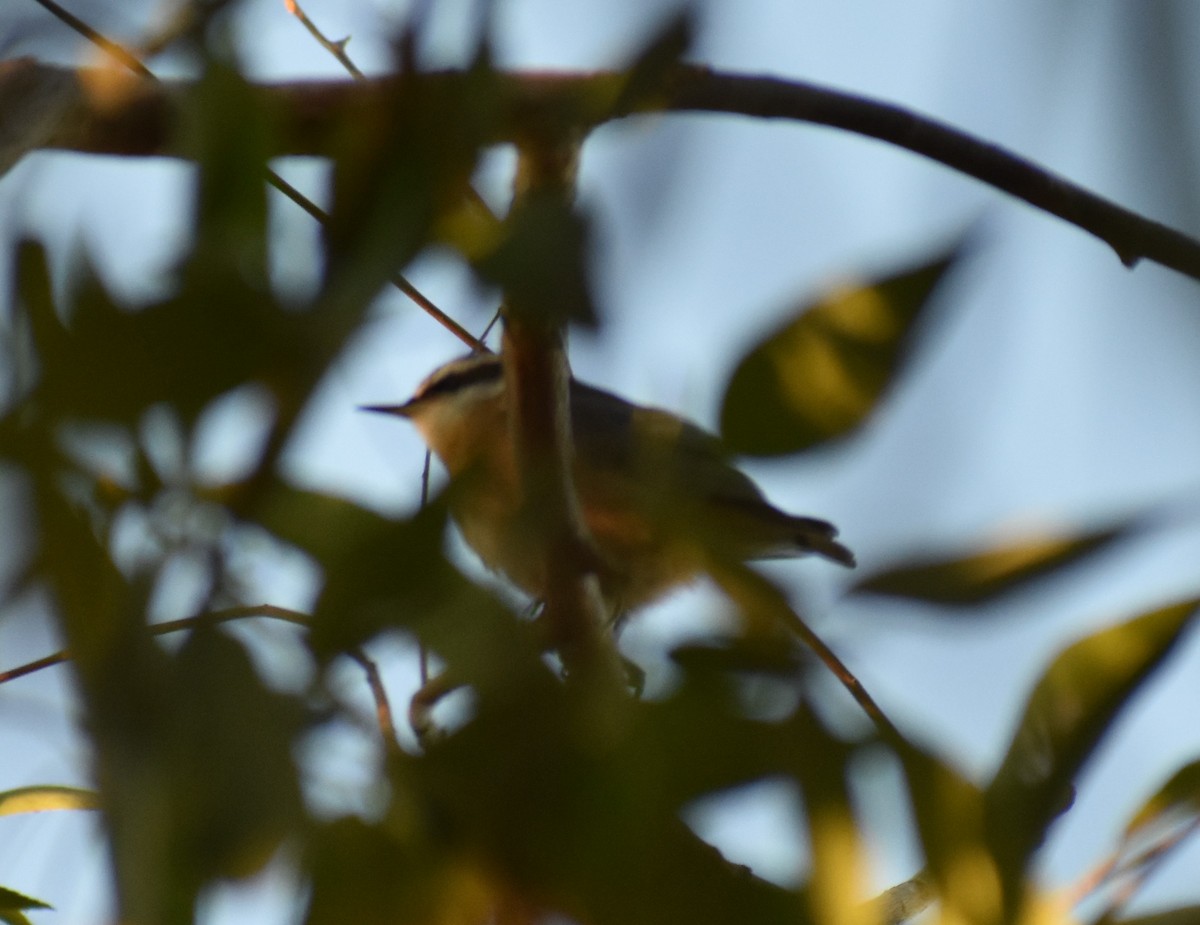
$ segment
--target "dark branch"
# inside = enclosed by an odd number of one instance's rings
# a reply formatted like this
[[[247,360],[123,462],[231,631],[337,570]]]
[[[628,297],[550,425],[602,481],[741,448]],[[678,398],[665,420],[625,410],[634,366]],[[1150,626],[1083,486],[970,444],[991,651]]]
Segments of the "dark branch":
[[[570,462],[573,456],[569,411],[569,378],[563,330],[568,311],[552,318],[545,304],[565,297],[563,293],[541,292],[534,294],[505,291],[503,352],[505,383],[513,442],[530,533],[542,543],[545,616],[552,643],[571,675],[600,680],[606,689],[620,689],[622,676],[614,647],[603,640],[607,617],[603,612],[595,570],[597,558],[589,540],[574,488]],[[513,211],[533,199],[546,196],[568,204],[573,196],[578,143],[567,138],[526,138],[520,146]]]
[[[1073,224],[1106,242],[1128,267],[1145,258],[1200,280],[1200,241],[1111,202],[1008,151],[911,110],[800,82],[761,76],[722,73],[699,67],[680,67],[657,96],[628,100],[624,75],[611,73],[576,74],[508,73],[496,75],[496,142],[519,140],[531,123],[581,131],[633,114],[665,111],[720,113],[827,125],[888,142],[975,178]],[[150,84],[129,76],[125,94],[93,94],[84,88],[114,85],[114,76],[94,70],[70,71],[23,59],[0,63],[0,167],[8,167],[29,150],[54,148],[101,154],[185,156],[174,129],[184,84]],[[459,72],[391,77],[358,82],[300,82],[261,86],[262,103],[276,121],[276,155],[330,155],[342,128],[387,103],[396,81],[418,79],[435,85],[467,79]],[[55,119],[47,126],[46,106],[27,101],[53,87]]]
[[[677,84],[669,109],[729,113],[764,118],[779,118],[830,126],[888,142],[964,173],[1079,227],[1110,245],[1124,264],[1131,267],[1144,257],[1200,280],[1200,242],[1169,227],[1149,219],[1093,193],[1001,147],[988,143],[939,121],[904,108],[805,83],[760,76],[724,74],[691,67]]]

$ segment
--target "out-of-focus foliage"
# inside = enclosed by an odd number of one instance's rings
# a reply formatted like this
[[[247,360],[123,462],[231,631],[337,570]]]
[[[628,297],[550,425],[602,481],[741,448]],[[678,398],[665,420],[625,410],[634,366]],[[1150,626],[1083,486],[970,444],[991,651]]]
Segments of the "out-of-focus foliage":
[[[0,816],[7,815],[65,809],[94,809],[98,807],[97,795],[92,791],[79,788],[60,786],[31,786],[0,792]]]
[[[886,750],[902,764],[925,860],[950,921],[1013,922],[1037,896],[1025,872],[1079,770],[1129,699],[1171,651],[1194,613],[1192,602],[1153,613],[1088,638],[1061,654],[1035,689],[1002,768],[981,788],[934,754],[884,736],[852,736],[835,726],[795,642],[765,615],[726,636],[677,649],[678,684],[652,702],[555,669],[539,625],[461,575],[444,557],[445,509],[439,501],[403,521],[287,483],[278,461],[317,385],[364,323],[379,289],[431,244],[456,246],[463,260],[543,320],[600,323],[587,291],[587,218],[555,198],[530,202],[500,223],[463,219],[470,178],[494,118],[489,54],[482,44],[467,80],[454,87],[415,79],[344,128],[333,171],[333,211],[323,239],[321,284],[305,304],[284,304],[270,288],[264,174],[271,122],[231,62],[212,60],[184,103],[187,146],[197,157],[193,238],[168,299],[135,309],[110,295],[83,260],[60,286],[42,245],[26,240],[12,254],[17,285],[8,300],[13,401],[0,413],[0,458],[17,473],[35,520],[28,564],[9,596],[36,586],[48,598],[48,618],[67,643],[122,922],[190,922],[205,888],[260,871],[273,857],[298,858],[308,922],[519,923],[554,916],[592,924],[865,922],[863,813],[849,796],[856,759]],[[724,404],[724,430],[736,449],[763,454],[793,452],[848,435],[876,413],[907,357],[931,292],[953,262],[944,255],[886,281],[840,291],[788,321],[741,363]],[[437,655],[450,683],[470,688],[476,699],[462,725],[407,751],[391,740],[379,745],[378,811],[369,817],[322,818],[305,802],[299,740],[320,723],[351,718],[327,686],[329,665],[396,631],[417,637]],[[263,678],[241,640],[204,616],[234,604],[246,608],[235,565],[250,533],[307,554],[324,581],[307,633],[315,681],[307,691],[281,691]],[[683,822],[689,805],[768,779],[798,791],[805,815],[796,825],[812,861],[789,885],[768,882],[725,860]],[[968,606],[1073,563],[1124,534],[1121,530],[1019,545],[875,576],[859,589]],[[202,413],[245,386],[268,395],[273,417],[247,474],[226,485],[199,484],[189,452]],[[152,631],[151,604],[178,552],[196,554],[207,570],[200,615],[180,644],[164,645]],[[645,98],[687,42],[676,22],[632,66],[629,92]],[[35,783],[0,795],[0,813],[85,805],[80,793]],[[1195,809],[1195,768],[1187,768],[1130,824],[1133,835],[1171,808]],[[0,888],[0,920],[20,924],[40,902]],[[124,465],[97,460],[86,436],[100,431],[123,449]],[[184,452],[171,466],[150,422],[166,418]],[[140,522],[141,554],[131,556],[117,539]]]
[[[1034,689],[1007,754],[986,792],[987,837],[1000,867],[1009,901],[1014,903],[1022,892],[1022,873],[1033,851],[1043,842],[1048,825],[1071,804],[1071,783],[1115,718],[1137,690],[1173,650],[1195,616],[1200,602],[1192,600],[1154,611],[1081,640],[1060,654]]]
[[[721,432],[733,451],[756,455],[778,455],[797,452],[848,435],[860,427],[877,407],[910,355],[922,312],[936,284],[953,265],[954,254],[893,276],[862,285],[846,284],[792,313],[791,319],[769,335],[740,362],[727,389],[721,414]]]
[[[1127,843],[1142,839],[1159,827],[1177,825],[1190,822],[1200,815],[1200,761],[1192,761],[1177,771],[1141,808],[1130,820],[1123,834],[1123,840]]]
[[[1062,572],[1065,568],[1100,552],[1131,533],[1136,525],[1127,524],[1082,535],[1030,536],[1010,540],[967,556],[938,561],[917,561],[911,564],[903,564],[865,578],[854,586],[854,592],[902,598],[954,606],[983,604],[1016,590],[1045,576]]]
[[[0,921],[8,925],[30,925],[30,921],[24,913],[31,910],[46,909],[52,908],[50,905],[17,892],[0,886]]]

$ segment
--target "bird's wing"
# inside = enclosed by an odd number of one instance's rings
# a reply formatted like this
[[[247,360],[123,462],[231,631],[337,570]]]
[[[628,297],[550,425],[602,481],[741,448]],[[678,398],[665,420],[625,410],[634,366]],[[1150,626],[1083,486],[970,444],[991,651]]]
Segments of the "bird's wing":
[[[732,465],[719,439],[701,428],[667,411],[635,405],[607,392],[577,382],[572,385],[572,425],[576,451],[591,467],[617,475],[637,476],[651,491],[665,491],[676,497],[681,493],[686,497],[711,499],[750,505],[766,503],[762,493],[751,479]]]
[[[653,523],[669,523],[707,535],[710,543],[734,542],[741,555],[754,558],[796,555],[811,551],[850,566],[854,556],[834,539],[838,530],[825,520],[788,514],[772,506],[752,479],[734,466],[718,437],[669,412],[637,405],[593,387],[572,382],[572,431],[578,457],[587,460],[587,467],[577,467],[576,481],[585,504],[605,512],[603,516],[619,519],[626,531],[650,514],[652,520],[642,525],[653,533]]]

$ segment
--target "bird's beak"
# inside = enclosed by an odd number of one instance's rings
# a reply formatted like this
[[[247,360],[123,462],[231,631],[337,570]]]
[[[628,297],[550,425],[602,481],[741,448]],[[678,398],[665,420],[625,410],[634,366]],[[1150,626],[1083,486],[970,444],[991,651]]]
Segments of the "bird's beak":
[[[386,414],[408,418],[412,414],[414,402],[410,401],[399,405],[382,405],[360,406],[358,410]]]

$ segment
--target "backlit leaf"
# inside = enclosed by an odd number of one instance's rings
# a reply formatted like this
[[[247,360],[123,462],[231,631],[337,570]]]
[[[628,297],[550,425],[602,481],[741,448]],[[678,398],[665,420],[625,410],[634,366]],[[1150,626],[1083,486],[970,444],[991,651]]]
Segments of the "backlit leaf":
[[[995,923],[1002,917],[1000,879],[984,838],[985,813],[983,792],[962,775],[934,757],[911,745],[906,745],[900,754],[927,863],[927,870],[948,921]]]
[[[1030,536],[1001,543],[968,556],[938,561],[925,561],[899,566],[870,577],[853,587],[853,591],[951,605],[974,605],[983,603],[1077,562],[1104,549],[1130,532],[1130,524],[1076,536]]]
[[[0,921],[8,925],[30,925],[30,920],[24,914],[24,910],[37,909],[51,909],[50,905],[27,896],[11,889],[0,887]]]
[[[94,791],[84,789],[64,786],[41,785],[21,788],[0,792],[0,816],[56,810],[71,809],[81,809],[88,810],[98,808],[98,798]]]
[[[1146,835],[1148,831],[1163,825],[1173,825],[1200,814],[1200,759],[1183,766],[1148,800],[1128,822],[1122,837],[1125,842]]]
[[[1034,689],[1004,761],[986,792],[989,840],[999,860],[1008,898],[1015,897],[1028,857],[1041,843],[1048,825],[1070,804],[1072,779],[1134,693],[1172,651],[1196,613],[1198,600],[1188,600],[1141,616],[1078,641],[1059,655]]]
[[[279,481],[274,484],[253,513],[254,520],[278,538],[307,552],[325,566],[336,563],[348,549],[354,548],[363,538],[387,527],[389,523],[384,517],[350,501],[333,495],[298,488]]]
[[[799,309],[786,324],[769,335],[740,362],[727,389],[721,414],[721,431],[732,451],[754,455],[776,455],[797,452],[850,434],[865,422],[903,369],[921,313],[935,287],[956,258],[953,253],[914,269],[874,283],[844,286]]]

